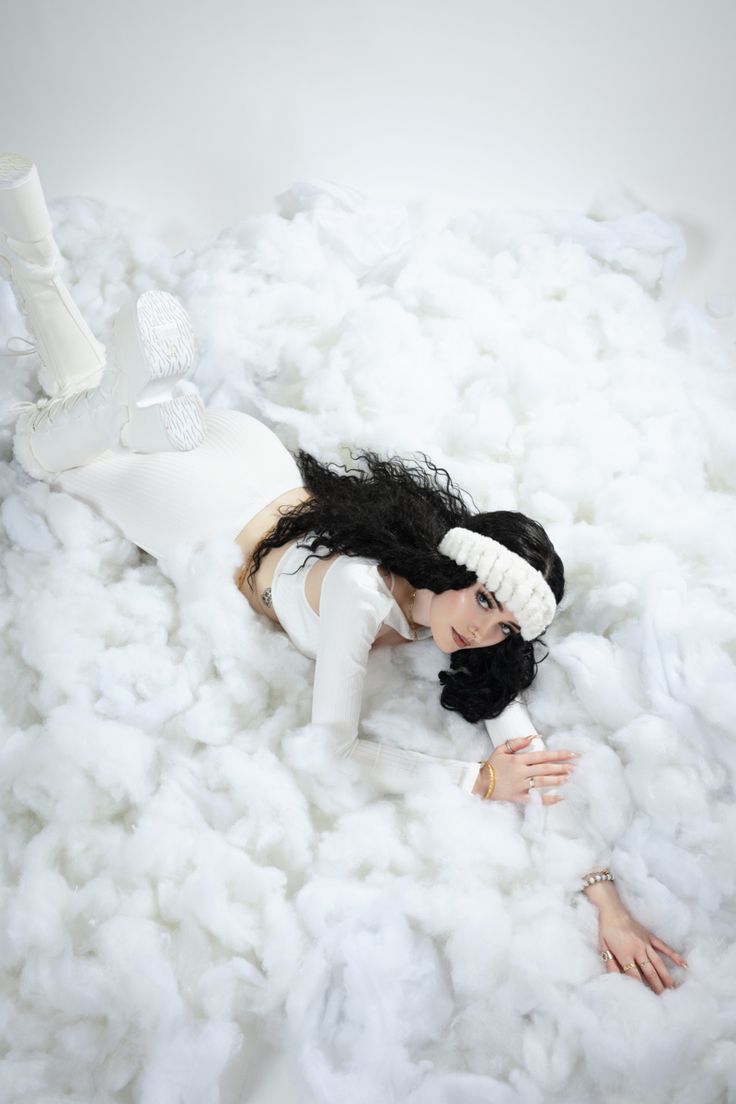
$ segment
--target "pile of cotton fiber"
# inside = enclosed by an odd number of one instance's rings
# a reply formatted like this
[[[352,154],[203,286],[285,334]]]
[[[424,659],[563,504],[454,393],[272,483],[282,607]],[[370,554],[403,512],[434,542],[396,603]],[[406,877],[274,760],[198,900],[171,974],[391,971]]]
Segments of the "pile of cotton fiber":
[[[734,574],[736,449],[733,351],[699,310],[666,294],[685,253],[679,229],[618,194],[588,213],[434,215],[427,205],[387,206],[325,182],[297,184],[277,200],[279,213],[250,218],[175,258],[138,218],[87,200],[57,202],[52,211],[75,297],[101,340],[129,292],[157,286],[178,294],[191,313],[202,353],[195,380],[209,405],[257,413],[292,447],[343,460],[349,445],[408,455],[424,450],[485,508],[519,509],[546,525],[567,567],[567,592],[527,704],[548,744],[585,752],[566,794],[587,832],[609,850],[622,897],[637,919],[687,957],[690,971],[672,969],[681,985],[659,997],[629,977],[606,974],[596,950],[596,909],[576,890],[588,847],[539,828],[538,807],[479,802],[439,779],[398,798],[374,793],[356,773],[341,772],[309,720],[313,664],[243,601],[231,581],[238,550],[217,540],[154,562],[84,503],[29,479],[11,459],[11,426],[3,427],[1,477],[2,916],[0,962],[4,1048],[0,1097],[6,1104],[208,1104],[244,1100],[265,1044],[287,1051],[306,1098],[325,1104],[511,1104],[516,1102],[722,1104],[736,1095],[736,965],[733,849],[736,699]],[[430,641],[371,658],[363,712],[364,736],[440,755],[482,759],[489,749],[485,732],[440,709],[437,675],[445,659]],[[3,361],[2,406],[38,395],[33,358]],[[1,285],[0,339],[25,331],[8,287]]]

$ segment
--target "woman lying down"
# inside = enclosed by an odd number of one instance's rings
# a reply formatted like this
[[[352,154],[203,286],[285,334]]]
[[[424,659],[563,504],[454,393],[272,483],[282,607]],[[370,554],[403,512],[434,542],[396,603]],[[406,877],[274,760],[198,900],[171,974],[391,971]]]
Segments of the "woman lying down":
[[[157,558],[177,543],[230,535],[243,553],[234,581],[256,613],[282,627],[298,650],[315,660],[312,720],[332,731],[338,754],[352,758],[384,793],[402,793],[425,763],[435,763],[473,800],[529,803],[531,789],[538,790],[551,827],[570,835],[575,825],[558,789],[576,768],[574,752],[546,749],[518,696],[535,678],[534,646],[551,622],[564,593],[564,567],[541,524],[511,511],[472,512],[447,473],[431,464],[362,454],[362,468],[335,470],[302,450],[293,457],[268,427],[241,411],[205,409],[192,384],[181,385],[194,369],[195,347],[190,321],[179,301],[164,292],[148,291],[126,305],[115,319],[111,348],[106,351],[92,334],[59,276],[58,253],[35,165],[25,157],[0,156],[0,256],[28,322],[41,363],[40,382],[49,397],[36,404],[20,404],[14,437],[15,458],[31,476],[88,501],[139,547]],[[494,749],[483,763],[438,758],[357,737],[366,664],[373,647],[404,645],[430,637],[451,663],[440,675],[442,705],[473,723],[484,720]],[[581,873],[581,889],[598,909],[598,950],[608,972],[623,972],[659,993],[675,985],[664,958],[685,967],[683,957],[637,921],[623,904],[608,865]]]

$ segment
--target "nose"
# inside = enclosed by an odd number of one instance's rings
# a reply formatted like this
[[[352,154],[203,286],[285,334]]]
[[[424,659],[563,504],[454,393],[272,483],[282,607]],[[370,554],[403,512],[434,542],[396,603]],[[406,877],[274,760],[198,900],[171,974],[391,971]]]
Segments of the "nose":
[[[476,625],[469,627],[469,636],[473,644],[480,646],[487,646],[496,639],[499,633],[499,629],[502,619],[501,615],[497,613],[496,617],[488,618],[481,629]]]

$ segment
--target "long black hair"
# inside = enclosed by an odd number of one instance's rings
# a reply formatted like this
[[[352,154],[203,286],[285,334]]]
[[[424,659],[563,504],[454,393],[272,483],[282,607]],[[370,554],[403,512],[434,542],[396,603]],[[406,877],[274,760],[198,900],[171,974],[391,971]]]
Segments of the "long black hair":
[[[468,495],[455,485],[446,470],[438,467],[423,453],[420,461],[396,457],[382,458],[371,450],[351,455],[353,462],[362,461],[362,468],[323,463],[302,449],[294,455],[305,487],[313,497],[295,506],[282,508],[280,520],[255,549],[248,577],[251,582],[267,552],[294,539],[312,536],[300,543],[317,559],[336,553],[371,558],[407,580],[415,589],[428,588],[436,593],[475,585],[477,576],[436,550],[447,529],[459,526],[494,538],[542,572],[559,604],[564,592],[564,568],[543,526],[521,513],[503,510],[479,513]],[[463,649],[451,654],[449,670],[440,671],[441,704],[473,723],[498,716],[512,699],[533,682],[538,666],[533,643],[513,633],[501,643],[484,648]]]

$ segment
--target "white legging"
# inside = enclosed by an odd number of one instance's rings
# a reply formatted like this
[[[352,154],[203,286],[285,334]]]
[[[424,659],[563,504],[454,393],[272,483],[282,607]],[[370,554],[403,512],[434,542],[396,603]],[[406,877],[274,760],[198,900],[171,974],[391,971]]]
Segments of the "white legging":
[[[67,470],[56,477],[51,485],[87,501],[136,545],[157,558],[180,542],[199,543],[222,535],[233,539],[258,512],[284,492],[302,486],[302,479],[293,457],[270,429],[251,416],[234,410],[205,410],[205,440],[192,451],[143,454],[120,449],[105,452],[83,466]]]

